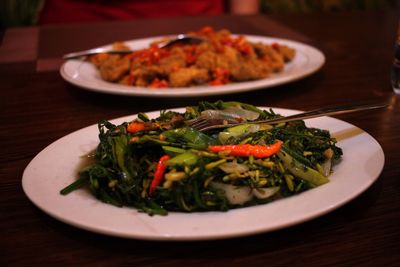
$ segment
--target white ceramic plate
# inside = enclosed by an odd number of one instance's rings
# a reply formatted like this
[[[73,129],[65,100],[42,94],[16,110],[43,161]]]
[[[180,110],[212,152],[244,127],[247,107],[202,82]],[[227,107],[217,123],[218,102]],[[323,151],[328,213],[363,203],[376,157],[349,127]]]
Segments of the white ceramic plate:
[[[276,42],[288,45],[296,50],[296,55],[292,62],[286,65],[284,71],[277,74],[272,74],[269,78],[254,81],[244,82],[218,86],[202,86],[178,88],[148,89],[150,88],[128,86],[110,83],[102,80],[98,71],[93,64],[79,60],[69,60],[64,63],[60,70],[61,76],[67,81],[81,88],[92,91],[111,94],[131,96],[175,97],[205,96],[212,95],[218,95],[242,92],[268,88],[301,79],[312,74],[321,68],[325,62],[325,58],[322,52],[311,46],[290,40],[258,36],[253,36],[245,35],[252,42],[260,42],[268,44]],[[124,42],[130,47],[135,50],[142,49],[148,47],[150,43],[156,40],[160,40],[163,37],[154,37],[152,38],[140,39]],[[109,45],[104,48],[112,47]]]
[[[60,190],[75,180],[80,161],[79,156],[83,155],[96,148],[98,132],[97,125],[90,126],[69,134],[48,146],[35,157],[26,168],[23,175],[22,184],[25,193],[34,204],[49,215],[66,223],[87,230],[108,235],[130,238],[154,240],[203,240],[228,238],[266,232],[286,227],[309,220],[329,212],[345,204],[366,190],[379,176],[384,165],[384,153],[377,141],[364,131],[350,124],[340,120],[328,117],[307,120],[307,125],[329,130],[338,140],[338,144],[343,150],[344,156],[340,164],[335,167],[329,183],[298,195],[263,205],[232,210],[225,212],[183,213],[171,212],[166,216],[150,216],[128,207],[119,208],[98,201],[86,190],[77,190],[66,196],[59,195]],[[275,108],[276,112],[285,115],[297,113],[299,111]],[[129,116],[113,120],[114,124],[130,120],[135,116]],[[147,113],[153,117],[159,116],[159,112]]]

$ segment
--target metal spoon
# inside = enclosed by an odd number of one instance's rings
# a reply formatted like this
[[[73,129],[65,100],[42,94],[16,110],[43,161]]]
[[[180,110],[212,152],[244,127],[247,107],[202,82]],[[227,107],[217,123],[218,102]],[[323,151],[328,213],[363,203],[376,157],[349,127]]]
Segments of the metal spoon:
[[[101,53],[118,54],[128,54],[134,52],[133,50],[115,50],[107,48],[95,48],[91,49],[77,52],[69,53],[63,56],[63,59],[74,59],[84,57]],[[196,44],[200,43],[204,41],[205,40],[200,37],[187,35],[185,34],[179,34],[173,39],[169,40],[164,44],[159,47],[164,48],[166,48],[178,43],[191,44]]]

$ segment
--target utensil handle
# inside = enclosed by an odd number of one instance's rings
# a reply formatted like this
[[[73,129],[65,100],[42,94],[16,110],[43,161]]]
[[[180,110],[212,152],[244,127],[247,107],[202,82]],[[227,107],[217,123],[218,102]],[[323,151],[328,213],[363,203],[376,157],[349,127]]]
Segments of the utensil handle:
[[[303,119],[308,119],[323,116],[335,115],[355,112],[369,110],[386,107],[389,105],[386,103],[375,103],[373,104],[360,104],[344,105],[332,107],[327,107],[310,111],[305,112],[289,116],[270,120],[266,120],[265,122],[270,123],[275,123],[273,124]]]
[[[93,49],[77,52],[70,53],[63,56],[63,59],[74,59],[83,57],[97,54],[101,53],[116,54],[128,54],[134,52],[130,50],[109,50],[101,48],[96,48],[94,49]]]
[[[360,111],[370,110],[374,109],[387,107],[389,103],[381,103],[367,104],[359,104],[343,105],[331,107],[327,107],[304,112],[297,114],[279,118],[267,120],[255,121],[250,121],[239,123],[226,124],[222,125],[217,125],[206,127],[202,130],[206,130],[222,128],[226,128],[242,124],[261,124],[259,123],[275,124],[287,122],[297,120],[302,120],[324,116],[342,114]]]

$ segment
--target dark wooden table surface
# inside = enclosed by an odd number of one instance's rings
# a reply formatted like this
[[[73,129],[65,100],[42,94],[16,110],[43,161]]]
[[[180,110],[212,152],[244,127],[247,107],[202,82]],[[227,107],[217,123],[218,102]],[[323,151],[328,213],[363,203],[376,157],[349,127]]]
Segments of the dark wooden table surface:
[[[2,32],[0,46],[0,122],[0,201],[1,213],[0,264],[4,266],[59,265],[77,265],[184,266],[197,265],[208,266],[400,266],[400,98],[393,95],[389,80],[396,26],[399,17],[397,11],[377,12],[361,12],[326,14],[257,16],[239,17],[231,16],[149,20],[78,25],[65,25],[11,29]],[[200,100],[212,101],[217,99],[242,101],[258,105],[308,110],[322,106],[367,101],[387,101],[391,104],[388,109],[337,117],[366,130],[379,142],[385,152],[385,166],[379,178],[366,192],[342,207],[326,215],[292,227],[264,234],[226,240],[194,242],[155,242],[125,239],[96,234],[67,225],[47,215],[33,205],[24,194],[21,185],[22,172],[32,158],[49,144],[67,134],[105,118],[109,119],[139,112],[196,104]],[[199,28],[204,25],[229,28],[233,32],[289,38],[316,46],[326,55],[326,64],[319,72],[305,79],[271,89],[214,97],[162,99],[115,96],[84,91],[65,82],[59,74],[60,56],[67,52],[89,48],[115,41],[183,32]]]

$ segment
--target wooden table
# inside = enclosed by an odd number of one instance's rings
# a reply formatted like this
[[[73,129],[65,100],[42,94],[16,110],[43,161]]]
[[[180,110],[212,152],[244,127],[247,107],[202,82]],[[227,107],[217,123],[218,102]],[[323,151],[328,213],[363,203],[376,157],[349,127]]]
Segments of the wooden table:
[[[76,265],[188,266],[398,266],[400,259],[400,107],[399,98],[392,94],[389,77],[398,14],[393,11],[381,12],[362,12],[327,14],[257,16],[239,17],[231,16],[149,20],[78,25],[64,25],[10,29],[3,32],[0,49],[0,86],[1,116],[0,146],[2,150],[0,158],[1,239],[0,262],[3,266],[60,265]],[[191,242],[154,242],[116,238],[93,233],[70,226],[52,218],[35,207],[22,192],[21,181],[23,170],[35,155],[52,142],[71,132],[95,123],[104,118],[113,118],[135,113],[194,104],[201,100],[213,101],[218,99],[243,101],[257,105],[306,110],[322,106],[367,101],[388,101],[390,105],[388,109],[337,117],[366,130],[379,142],[385,153],[385,165],[379,179],[368,190],[346,205],[326,215],[286,229],[254,236],[215,241]],[[204,25],[229,28],[232,32],[289,38],[316,46],[326,54],[326,64],[319,72],[305,79],[271,89],[216,97],[160,99],[115,96],[88,92],[66,83],[59,74],[60,58],[64,53],[102,45],[113,41],[184,32]]]

